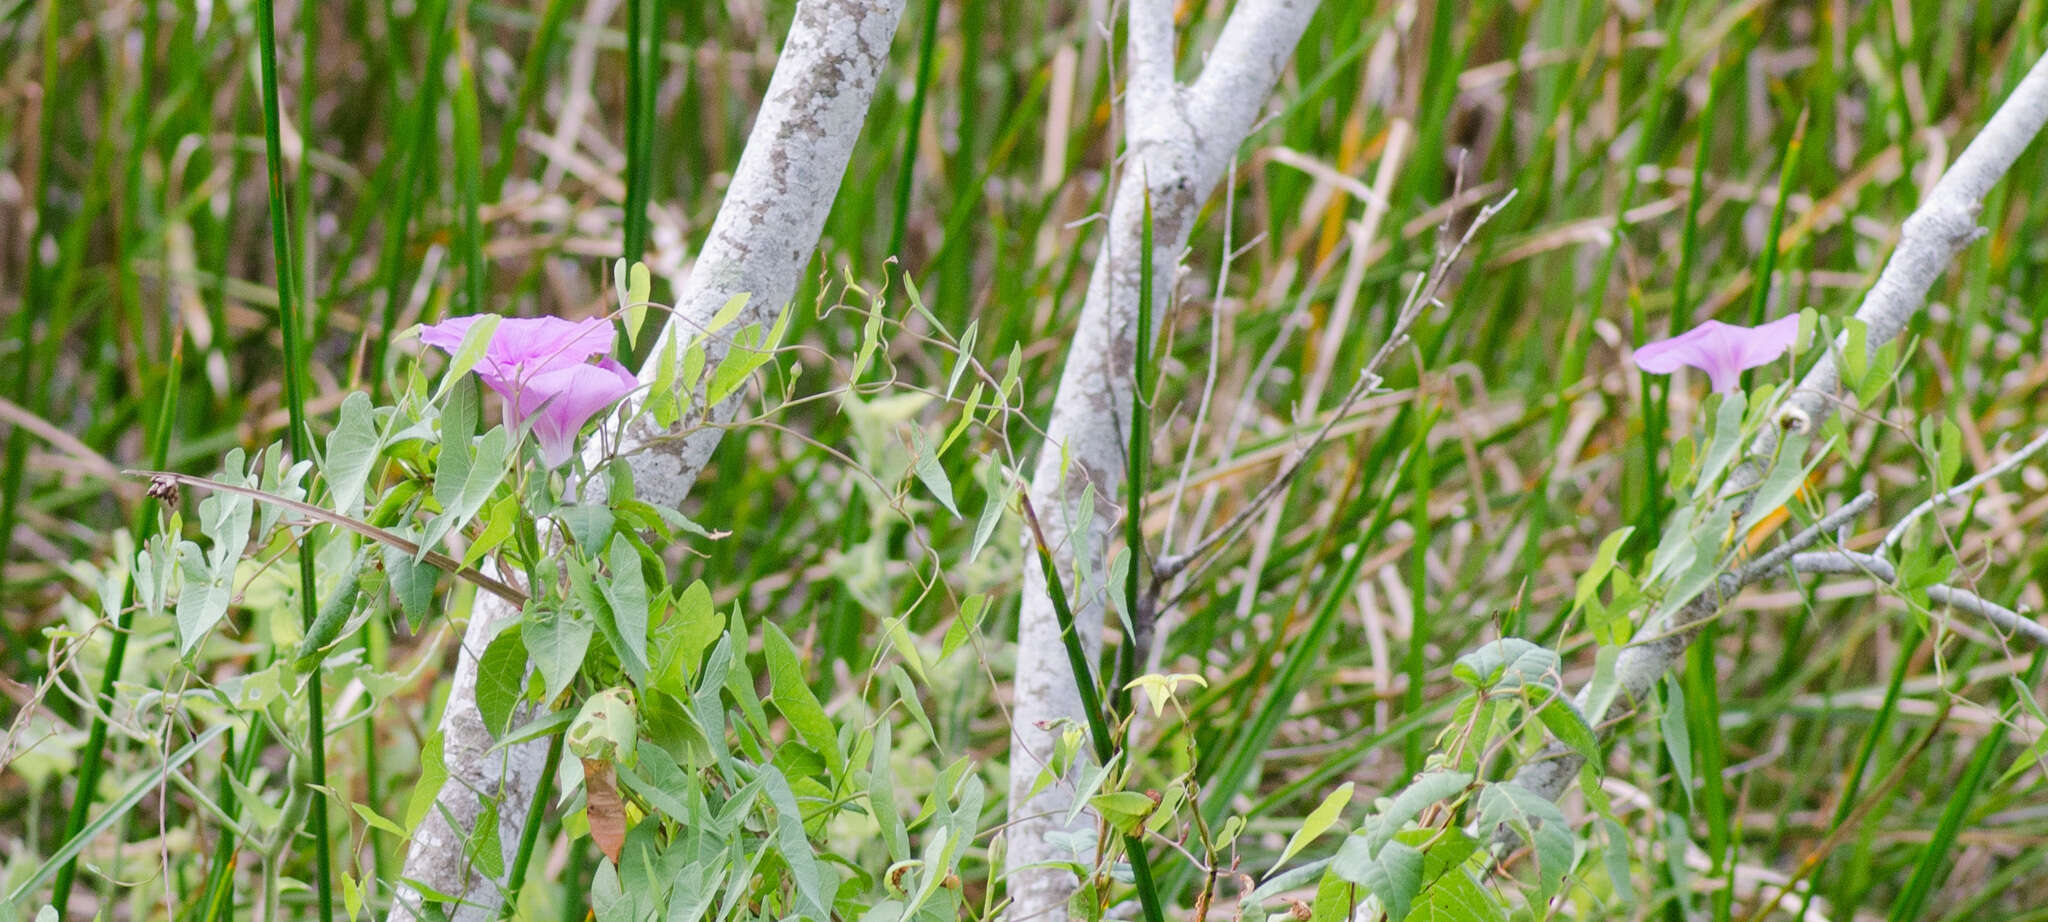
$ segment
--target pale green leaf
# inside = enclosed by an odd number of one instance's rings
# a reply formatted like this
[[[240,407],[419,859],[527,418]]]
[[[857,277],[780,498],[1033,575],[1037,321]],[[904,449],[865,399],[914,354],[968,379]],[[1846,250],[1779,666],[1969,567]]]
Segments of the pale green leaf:
[[[1354,788],[1353,782],[1346,782],[1327,795],[1319,805],[1303,820],[1302,824],[1292,835],[1268,874],[1272,873],[1330,828],[1341,815],[1343,808],[1349,804]]]
[[[1680,785],[1690,803],[1694,793],[1693,756],[1690,741],[1690,728],[1686,716],[1686,702],[1682,684],[1671,676],[1666,676],[1663,683],[1666,694],[1660,720],[1661,737],[1669,754]]]
[[[1540,683],[1531,683],[1523,686],[1523,691],[1536,715],[1553,736],[1590,761],[1597,762],[1600,757],[1597,739],[1586,719],[1577,709],[1569,698],[1552,686]]]
[[[513,535],[520,513],[517,497],[508,493],[493,504],[484,517],[484,527],[464,552],[462,563],[465,567],[473,566],[486,555],[500,547]]]
[[[553,611],[542,611],[526,618],[522,623],[520,633],[529,657],[542,674],[544,690],[543,700],[553,700],[575,677],[585,657],[594,628],[590,622],[577,619],[566,613]]]
[[[452,357],[434,398],[438,400],[449,393],[456,383],[482,359],[501,319],[497,314],[478,314],[466,333],[462,342]]]
[[[649,620],[649,596],[637,549],[628,541],[621,540],[613,543],[608,559],[610,566],[609,578],[603,582],[603,593],[610,607],[611,615],[623,645],[618,654],[637,683],[644,683],[649,665],[647,647]]]
[[[702,333],[706,336],[714,336],[737,320],[751,297],[747,292],[741,292],[732,296],[716,311]]]
[[[1717,487],[1721,477],[1743,444],[1742,423],[1746,406],[1744,394],[1738,390],[1722,397],[1716,412],[1709,445],[1700,474],[1696,482],[1696,496],[1704,497]]]
[[[1375,850],[1381,845],[1393,839],[1407,823],[1416,819],[1424,809],[1435,803],[1460,796],[1473,783],[1474,777],[1470,772],[1437,770],[1422,773],[1393,797],[1383,811],[1376,814],[1368,828],[1370,847]]]
[[[615,518],[613,511],[607,506],[595,504],[579,504],[559,508],[551,514],[559,521],[578,547],[587,558],[595,559],[604,554],[614,526]]]
[[[845,756],[839,748],[836,729],[806,682],[795,648],[787,636],[775,624],[764,622],[763,651],[768,664],[774,705],[808,746],[825,758],[834,778],[844,774]]]
[[[921,430],[913,428],[911,432],[913,443],[913,470],[917,478],[955,518],[960,518],[960,513],[954,499],[951,483],[929,441]]]
[[[1520,638],[1507,637],[1493,641],[1458,659],[1453,668],[1453,675],[1473,688],[1482,690],[1495,687],[1511,687],[1530,682],[1545,681],[1555,673],[1558,667],[1558,657],[1554,651]]]
[[[1479,791],[1480,830],[1489,830],[1506,825],[1534,844],[1541,898],[1546,900],[1557,892],[1572,864],[1574,837],[1561,811],[1551,800],[1519,784],[1509,781],[1488,784]]]
[[[406,832],[404,828],[393,821],[383,816],[369,805],[360,803],[351,803],[351,808],[370,827],[387,833],[402,840],[406,839]]]
[[[505,734],[524,690],[527,664],[527,654],[521,631],[505,630],[493,639],[477,662],[476,705],[486,730],[495,738]]]
[[[1380,848],[1376,856],[1351,863],[1340,862],[1333,864],[1333,870],[1369,890],[1380,902],[1390,919],[1399,922],[1410,914],[1413,902],[1423,883],[1424,854],[1414,847],[1399,841],[1392,841]]]
[[[374,419],[374,412],[368,394],[358,391],[349,394],[342,402],[336,427],[329,433],[326,443],[324,472],[331,498],[331,509],[344,516],[358,517],[367,479],[381,447]]]
[[[422,749],[420,757],[421,767],[419,777],[414,783],[404,816],[404,824],[409,833],[418,829],[419,825],[430,812],[441,789],[448,777],[443,758],[443,735],[437,730]]]
[[[773,764],[761,765],[760,772],[765,782],[764,788],[775,811],[776,841],[783,860],[794,879],[800,918],[808,918],[818,922],[829,922],[831,915],[828,909],[829,892],[814,850],[804,829],[801,812],[785,778]]]

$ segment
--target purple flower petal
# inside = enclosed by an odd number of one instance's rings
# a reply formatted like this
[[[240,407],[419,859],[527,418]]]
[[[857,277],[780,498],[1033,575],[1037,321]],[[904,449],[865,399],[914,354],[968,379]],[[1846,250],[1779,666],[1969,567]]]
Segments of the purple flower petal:
[[[570,321],[552,317],[508,318],[501,321],[487,350],[486,359],[502,366],[521,366],[530,374],[583,363],[592,357],[612,353],[616,332],[611,321],[599,316],[580,321]]]
[[[551,468],[566,463],[573,454],[578,436],[591,418],[633,390],[639,383],[631,372],[614,360],[608,358],[596,364],[574,364],[530,376],[522,387],[507,396],[509,415],[518,422],[528,424],[539,445],[544,463]]]
[[[508,401],[525,380],[544,372],[585,363],[591,357],[611,353],[616,333],[610,321],[600,317],[575,322],[553,317],[501,319],[474,371],[480,378]],[[454,355],[477,319],[476,315],[453,318],[421,328],[421,342]]]
[[[1770,363],[1780,357],[1793,346],[1798,334],[1799,316],[1791,315],[1754,328],[1738,326],[1710,320],[1678,336],[1645,344],[1634,352],[1634,362],[1644,371],[1656,374],[1671,374],[1683,366],[1690,366],[1707,372],[1716,393],[1728,393],[1736,388],[1742,371]]]
[[[435,324],[421,326],[420,338],[423,343],[440,349],[452,355],[457,352],[472,326],[478,318],[475,314],[451,318]]]

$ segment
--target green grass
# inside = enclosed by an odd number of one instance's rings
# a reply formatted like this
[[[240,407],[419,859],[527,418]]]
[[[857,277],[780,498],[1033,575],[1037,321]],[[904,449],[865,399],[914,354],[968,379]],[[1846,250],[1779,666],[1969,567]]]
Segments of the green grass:
[[[1561,646],[1575,681],[1592,663],[1585,624],[1565,620],[1574,578],[1606,533],[1637,527],[1624,559],[1642,560],[1670,507],[1671,442],[1697,429],[1701,381],[1639,375],[1626,348],[1711,317],[1731,322],[1853,307],[1941,159],[1951,159],[2045,45],[2048,2],[1659,4],[1641,21],[1619,3],[1478,1],[1452,15],[1397,16],[1383,5],[1326,2],[1233,175],[1233,204],[1211,199],[1151,345],[1133,465],[1139,531],[1155,550],[1226,520],[1321,420],[1302,401],[1326,358],[1332,394],[1367,362],[1413,274],[1429,263],[1447,198],[1518,192],[1388,375],[1414,402],[1364,408],[1283,494],[1275,522],[1227,545],[1161,640],[1167,670],[1203,674],[1189,731],[1155,727],[1143,750],[1196,756],[1141,769],[1138,790],[1193,772],[1210,822],[1250,810],[1244,866],[1269,865],[1290,826],[1339,782],[1387,792],[1430,751],[1457,655],[1508,630]],[[402,391],[414,321],[473,311],[584,315],[604,308],[612,258],[635,254],[686,264],[664,235],[699,244],[740,152],[792,11],[788,2],[735,9],[635,0],[596,25],[570,0],[408,4],[351,0],[279,7],[272,55],[254,13],[229,4],[0,2],[0,383],[8,400],[121,467],[210,471],[226,448],[320,438],[345,390]],[[935,320],[954,335],[978,323],[973,356],[1000,378],[1018,348],[1019,415],[973,430],[942,460],[967,517],[903,519],[816,444],[853,453],[863,434],[835,400],[802,404],[763,428],[728,437],[688,513],[732,535],[671,564],[859,673],[888,617],[937,642],[956,610],[923,595],[935,548],[952,594],[994,593],[972,676],[927,693],[938,757],[970,754],[1001,789],[1001,694],[1024,546],[1010,521],[972,566],[959,563],[982,502],[978,458],[1031,458],[1100,239],[1122,65],[1082,4],[912,3],[790,330],[806,368],[796,392],[819,393],[860,337],[841,279],[890,288],[889,320],[933,336],[889,272],[915,280]],[[1744,870],[1805,861],[1819,896],[1923,917],[2020,916],[2048,903],[2016,841],[2048,835],[2038,769],[1998,782],[2028,741],[1972,714],[2008,707],[2000,681],[1920,681],[2004,663],[2023,675],[2027,650],[1984,645],[1975,622],[1935,620],[1810,579],[1805,593],[1782,581],[1718,624],[1685,676],[1699,786],[1690,799],[1660,775],[1656,720],[1619,725],[1607,768],[1652,802],[1624,815],[1646,893],[1662,816],[1677,816],[1710,859],[1698,905],[1738,919],[1755,911]],[[263,665],[276,625],[245,611],[216,659],[182,662],[166,625],[98,595],[117,530],[147,536],[162,511],[21,427],[8,425],[0,492],[0,611],[9,675],[40,692],[40,719],[96,797],[23,761],[0,773],[0,829],[39,865],[198,733],[134,705],[138,686],[208,690]],[[322,743],[326,787],[385,816],[402,815],[450,662],[445,644],[382,620],[364,658],[377,683],[361,733],[237,729],[180,770],[213,804],[143,798],[83,851],[70,908],[129,903],[156,917],[244,918],[262,875],[256,844],[215,837],[279,806],[292,782],[267,766],[292,745]],[[1915,429],[1920,414],[1955,413],[1970,436],[1969,471],[2048,423],[2039,393],[2048,153],[2024,156],[1980,218],[1991,232],[1942,280],[1897,393],[1821,474],[1824,498],[1877,489],[1881,512],[1859,523],[1853,546],[1926,495]],[[2042,606],[2038,462],[1947,529],[1977,589],[1996,600]],[[337,809],[334,823],[277,854],[288,913],[314,915],[332,881],[393,876],[401,848]],[[1277,154],[1286,147],[1366,186],[1405,133],[1351,328],[1327,335],[1362,200]],[[942,388],[951,358],[900,335],[887,355],[898,381]],[[1153,843],[1165,913],[1190,904],[1199,869],[1177,850]],[[1221,27],[1225,3],[1182,9],[1184,77]],[[525,885],[557,897],[581,885],[537,871],[563,840],[551,810]],[[139,855],[174,841],[157,879],[109,860],[117,833]],[[1217,386],[1203,431],[1190,425],[1213,362]],[[1175,512],[1175,479],[1188,452],[1193,475]],[[1226,230],[1238,254],[1217,288]]]

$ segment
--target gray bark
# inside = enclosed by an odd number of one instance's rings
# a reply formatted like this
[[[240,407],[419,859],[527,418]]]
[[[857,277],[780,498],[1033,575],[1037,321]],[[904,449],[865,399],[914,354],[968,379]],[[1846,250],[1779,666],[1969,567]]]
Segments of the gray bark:
[[[1232,155],[1247,137],[1316,6],[1315,0],[1242,0],[1232,12],[1200,77],[1189,87],[1175,81],[1171,0],[1134,0],[1130,7],[1130,75],[1124,111],[1126,151],[1102,242],[1064,366],[1047,431],[1028,489],[1065,584],[1073,590],[1075,623],[1092,661],[1100,652],[1106,565],[1122,492],[1137,322],[1144,207],[1148,191],[1153,214],[1153,316],[1163,316],[1174,274],[1202,203],[1220,181]],[[1072,873],[1043,863],[1095,859],[1052,840],[1064,832],[1091,838],[1095,820],[1085,812],[1070,825],[1061,822],[1075,795],[1072,785],[1058,781],[1034,797],[1028,794],[1056,744],[1059,721],[1083,722],[1079,699],[1043,574],[1028,552],[1024,572],[1013,699],[1009,820],[1005,853],[1010,919],[1061,922],[1078,881]],[[1093,486],[1093,515],[1084,521],[1079,499]]]

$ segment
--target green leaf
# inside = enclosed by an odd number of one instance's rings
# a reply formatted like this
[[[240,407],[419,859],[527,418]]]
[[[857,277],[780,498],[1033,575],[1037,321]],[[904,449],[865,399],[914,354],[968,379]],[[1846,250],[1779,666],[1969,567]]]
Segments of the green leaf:
[[[408,835],[417,830],[432,808],[440,790],[448,778],[443,756],[443,735],[437,730],[428,740],[421,752],[420,760],[421,766],[420,776],[414,784],[404,816],[404,823]]]
[[[793,793],[781,772],[773,764],[761,766],[761,775],[765,782],[764,788],[775,811],[776,844],[794,880],[800,916],[819,922],[828,922],[831,918],[823,874],[804,828],[802,816]]]
[[[678,390],[683,337],[675,336],[667,339],[654,359],[656,372],[654,382],[647,392],[645,407],[660,428],[666,429],[676,424],[679,418]]]
[[[622,662],[637,684],[645,684],[648,667],[647,647],[649,616],[649,599],[639,554],[631,542],[619,541],[613,544],[609,555],[610,573],[602,588],[623,647],[618,652]]]
[[[1724,396],[1720,400],[1712,430],[1710,443],[1695,488],[1695,497],[1707,497],[1718,487],[1721,477],[1737,454],[1744,441],[1742,426],[1746,406],[1744,393],[1738,390]]]
[[[1945,491],[1955,484],[1963,459],[1963,439],[1961,431],[1951,416],[1942,416],[1936,441],[1935,488],[1937,492]]]
[[[1508,918],[1504,905],[1490,890],[1475,879],[1469,859],[1477,852],[1479,842],[1452,830],[1425,853],[1423,890],[1414,904],[1410,919],[1416,922],[1504,922]]]
[[[465,567],[473,566],[486,555],[500,547],[513,535],[520,511],[516,497],[508,493],[493,504],[484,518],[484,528],[464,552],[462,562]]]
[[[1603,858],[1609,881],[1618,902],[1625,907],[1633,907],[1638,899],[1634,884],[1626,833],[1623,827],[1613,819],[1603,816],[1597,821],[1602,830],[1605,843]]]
[[[200,531],[212,544],[204,553],[195,542],[181,541],[178,545],[178,562],[182,579],[176,617],[181,655],[189,655],[226,614],[233,600],[236,576],[256,515],[253,499],[239,494],[217,492],[209,494],[198,505]],[[243,470],[243,453],[235,448],[224,460],[224,481],[246,485],[252,480]]]
[[[881,720],[875,725],[868,778],[868,793],[870,812],[877,824],[881,838],[892,861],[907,860],[910,854],[907,830],[895,798],[894,777],[896,770],[892,762],[892,733],[890,723]]]
[[[1868,327],[1866,321],[1851,315],[1845,325],[1846,342],[1842,351],[1841,380],[1852,391],[1861,391],[1869,370]]]
[[[1544,901],[1557,893],[1572,863],[1574,838],[1569,826],[1556,804],[1532,790],[1510,781],[1490,783],[1481,789],[1477,803],[1480,814],[1480,829],[1489,830],[1505,824],[1534,845],[1539,877],[1539,891]]]
[[[1319,805],[1303,820],[1302,824],[1292,835],[1278,858],[1266,873],[1270,875],[1326,831],[1335,823],[1352,797],[1354,786],[1352,782],[1346,782],[1327,795]]]
[[[552,514],[562,525],[587,558],[594,559],[605,553],[608,541],[614,529],[615,519],[613,511],[605,505],[582,504],[562,507]]]
[[[509,447],[507,433],[503,425],[492,429],[477,440],[473,450],[463,443],[444,443],[433,491],[434,497],[444,511],[428,523],[420,548],[419,559],[424,559],[425,552],[436,548],[444,537],[461,529],[480,510],[504,477]]]
[[[660,814],[681,822],[688,819],[690,812],[681,792],[687,790],[688,780],[661,747],[649,745],[640,751],[641,765],[637,768],[621,765],[616,767],[616,775],[622,786],[636,793]],[[653,776],[658,776],[663,780],[657,781]]]
[[[961,601],[958,613],[949,626],[943,640],[939,658],[943,660],[948,658],[977,633],[988,600],[986,594],[976,594],[967,597]]]
[[[456,383],[482,359],[501,319],[498,314],[478,314],[466,333],[462,342],[452,357],[434,398],[438,400],[449,393]]]
[[[395,547],[385,546],[383,550],[384,568],[393,594],[397,598],[411,628],[416,630],[432,610],[440,571],[430,565],[415,561],[412,556]]]
[[[1620,690],[1616,671],[1621,647],[1605,646],[1597,650],[1593,675],[1586,686],[1587,706],[1584,714],[1596,721],[1605,716],[1607,709]]]
[[[975,413],[979,409],[984,392],[984,385],[977,381],[972,388],[961,409],[959,418],[948,430],[945,437],[938,446],[937,454],[943,456],[966,430],[976,421]]]
[[[1862,386],[1855,390],[1858,403],[1871,406],[1894,381],[1899,370],[1900,344],[1896,341],[1887,341],[1877,346],[1871,353],[1871,366]]]
[[[363,895],[361,887],[352,875],[343,872],[338,875],[342,885],[343,903],[347,919],[352,921],[359,916],[363,902]],[[50,922],[59,922],[53,914],[50,918]]]
[[[368,804],[352,803],[351,808],[370,827],[387,833],[401,840],[405,839],[407,834],[404,828],[391,820],[383,816]]]
[[[716,642],[725,629],[724,619],[717,613],[709,589],[703,581],[696,580],[675,595],[670,617],[665,618],[655,634],[657,667],[654,671],[654,684],[681,698],[689,697],[688,680],[698,672],[705,651]]]
[[[501,877],[504,873],[504,859],[502,843],[499,832],[499,813],[501,801],[496,798],[483,798],[483,810],[477,817],[464,848],[464,853],[474,861],[476,868],[491,878]]]
[[[1333,869],[1325,872],[1320,879],[1311,907],[1313,912],[1308,922],[1345,922],[1355,914],[1358,891],[1357,886],[1337,875]]]
[[[1473,782],[1475,776],[1469,772],[1437,770],[1423,773],[1395,795],[1384,809],[1374,817],[1368,828],[1370,853],[1391,840],[1409,822],[1417,818],[1425,808],[1435,803],[1461,795]]]
[[[970,564],[987,545],[1001,519],[1014,492],[1015,483],[1006,477],[1000,464],[987,464],[985,481],[986,499],[978,520],[967,560]]]
[[[646,264],[636,261],[628,267],[621,258],[615,265],[615,286],[622,303],[623,318],[629,346],[637,343],[637,336],[644,323],[651,291],[651,277]]]
[[[764,621],[763,651],[769,668],[773,704],[809,746],[826,759],[833,777],[843,776],[845,769],[845,755],[839,748],[836,730],[808,685],[792,642],[775,624]]]
[[[484,725],[494,739],[503,736],[509,728],[511,718],[524,692],[527,663],[527,654],[521,631],[505,630],[492,640],[477,663],[476,704]]]
[[[367,478],[381,448],[374,420],[374,413],[368,393],[357,391],[349,394],[342,402],[337,425],[326,440],[324,472],[331,498],[331,508],[340,515],[356,517],[365,491]]]
[[[730,349],[713,372],[706,399],[708,406],[717,406],[741,388],[755,371],[773,359],[774,351],[767,341],[767,335],[759,324],[749,324],[733,335]]]
[[[1530,683],[1522,688],[1535,714],[1552,735],[1591,762],[1597,762],[1600,757],[1597,739],[1586,719],[1573,704],[1569,698],[1552,686],[1538,683]]]
[[[510,730],[491,747],[491,752],[498,752],[518,744],[552,736],[562,731],[572,723],[575,714],[565,710],[556,710],[543,713]]]
[[[225,616],[232,598],[232,570],[225,579],[216,577],[197,544],[182,540],[178,547],[182,585],[175,611],[180,653],[189,656],[201,641]]]
[[[1142,793],[1131,791],[1118,791],[1094,795],[1086,801],[1110,826],[1127,835],[1136,834],[1157,806],[1151,799]]]
[[[705,328],[703,335],[712,337],[737,320],[751,297],[747,292],[741,292],[730,297],[713,316]]]
[[[1603,583],[1614,569],[1620,549],[1634,531],[1634,527],[1625,527],[1610,534],[1600,543],[1593,560],[1577,581],[1574,604],[1574,611],[1589,611],[1588,624],[1594,631],[1596,639],[1603,644],[1617,644],[1625,642],[1628,627],[1625,610],[1611,613],[1604,607],[1588,605],[1597,601],[1597,593]]]
[[[1575,595],[1575,605],[1582,606],[1593,597],[1606,577],[1613,569],[1621,547],[1634,531],[1634,527],[1626,527],[1609,534],[1599,545],[1593,560],[1578,579]]]
[[[1686,704],[1682,683],[1667,674],[1663,683],[1666,694],[1660,718],[1661,735],[1670,757],[1680,785],[1690,803],[1694,793],[1693,758],[1690,742],[1690,729],[1686,717]]]
[[[561,693],[576,676],[584,660],[594,629],[593,625],[564,612],[545,610],[528,616],[522,623],[520,631],[528,656],[541,673],[544,687],[543,700],[552,700]]]
[[[1742,541],[1766,518],[1787,504],[1806,481],[1809,474],[1827,455],[1826,450],[1816,453],[1810,465],[1804,461],[1812,435],[1802,432],[1788,434],[1779,442],[1771,467],[1751,497],[1749,507],[1736,527],[1735,540]]]
[[[1793,349],[1793,355],[1797,357],[1807,351],[1811,346],[1817,329],[1819,314],[1814,307],[1806,307],[1799,312],[1800,322]]]
[[[313,622],[308,627],[293,660],[293,667],[300,672],[316,669],[326,654],[327,648],[337,640],[343,627],[354,612],[361,588],[361,578],[364,572],[364,557],[352,555],[347,568],[330,596],[321,606]]]
[[[949,375],[945,395],[947,399],[951,398],[965,369],[971,364],[978,335],[978,319],[970,322],[957,342],[955,361]]]
[[[1421,889],[1425,864],[1423,852],[1398,840],[1382,846],[1376,858],[1365,862],[1355,870],[1359,878],[1356,882],[1370,890],[1379,899],[1389,918],[1398,922],[1410,914],[1414,899]]]
[[[911,432],[913,443],[913,470],[917,478],[955,518],[960,518],[960,512],[955,502],[951,484],[936,453],[921,429],[912,428]]]
[[[1457,660],[1453,669],[1453,675],[1475,689],[1484,690],[1495,687],[1512,687],[1529,682],[1548,681],[1558,668],[1559,662],[1555,652],[1524,639],[1509,637],[1491,642]]]

